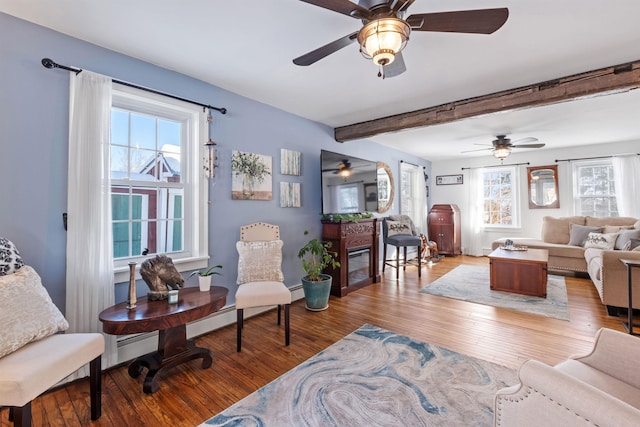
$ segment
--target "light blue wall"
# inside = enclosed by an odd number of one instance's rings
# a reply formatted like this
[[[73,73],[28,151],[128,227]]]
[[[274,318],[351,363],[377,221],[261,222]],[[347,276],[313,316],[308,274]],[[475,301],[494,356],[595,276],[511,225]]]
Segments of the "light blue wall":
[[[209,235],[212,262],[223,264],[224,277],[215,276],[217,283],[228,287],[234,295],[237,258],[235,246],[241,224],[262,221],[278,224],[285,244],[283,268],[287,286],[299,284],[302,271],[296,256],[298,248],[307,240],[302,231],[308,229],[313,237],[320,235],[320,150],[325,149],[367,159],[387,162],[397,178],[400,159],[422,165],[431,176],[431,163],[365,140],[342,144],[335,142],[331,128],[229,92],[198,80],[128,57],[0,13],[0,184],[0,235],[13,240],[21,251],[23,258],[39,272],[54,302],[64,310],[65,296],[65,258],[66,236],[62,224],[62,214],[67,209],[68,72],[45,69],[39,62],[46,56],[59,63],[83,68],[141,85],[228,109],[228,115],[214,114],[213,139],[218,142],[220,165],[212,182]],[[230,156],[234,149],[273,156],[274,201],[231,201]],[[302,177],[292,177],[279,175],[280,147],[302,152]],[[302,186],[302,208],[279,208],[279,181],[301,182]],[[124,285],[118,285],[116,299],[124,299]],[[186,282],[189,287],[197,285],[193,278]],[[391,213],[397,212],[398,194],[396,200]]]

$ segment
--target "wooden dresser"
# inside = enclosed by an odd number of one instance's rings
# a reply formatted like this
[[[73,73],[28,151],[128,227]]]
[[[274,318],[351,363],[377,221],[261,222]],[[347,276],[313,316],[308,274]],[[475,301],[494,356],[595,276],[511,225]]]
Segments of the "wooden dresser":
[[[439,254],[448,255],[461,255],[461,236],[460,211],[457,205],[453,204],[437,204],[433,206],[428,215],[428,239],[437,243]]]
[[[355,222],[349,221],[322,221],[322,240],[332,243],[331,250],[337,252],[341,266],[336,269],[328,269],[323,272],[332,276],[331,294],[340,297],[345,296],[350,292],[381,280],[378,266],[379,248],[378,242],[379,236],[379,226],[376,218],[359,220]]]

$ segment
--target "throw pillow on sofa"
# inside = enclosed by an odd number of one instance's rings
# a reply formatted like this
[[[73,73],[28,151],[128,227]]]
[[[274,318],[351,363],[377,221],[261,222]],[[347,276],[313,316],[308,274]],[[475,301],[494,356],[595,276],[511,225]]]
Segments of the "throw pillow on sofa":
[[[602,227],[590,226],[586,226],[575,224],[570,224],[570,239],[568,244],[573,246],[577,246],[584,247],[587,239],[590,233],[602,233]]]
[[[586,248],[597,248],[605,250],[610,250],[614,249],[615,243],[619,233],[607,233],[609,234],[591,232],[588,236],[586,242],[584,246]]]
[[[640,239],[640,230],[621,230],[615,243],[615,250],[631,250],[630,243],[631,238]]]
[[[628,249],[625,250],[636,251],[640,251],[640,238],[631,238],[629,242]]]

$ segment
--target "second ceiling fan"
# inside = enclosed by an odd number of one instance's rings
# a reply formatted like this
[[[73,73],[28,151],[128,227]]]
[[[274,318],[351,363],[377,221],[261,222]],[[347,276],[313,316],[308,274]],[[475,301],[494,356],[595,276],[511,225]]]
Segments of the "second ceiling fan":
[[[500,8],[415,14],[405,17],[408,8],[415,0],[359,0],[358,4],[345,0],[301,0],[301,1],[343,14],[362,21],[363,26],[360,30],[347,35],[294,59],[294,65],[307,66],[349,45],[357,40],[360,45],[360,51],[365,58],[372,59],[374,63],[380,67],[379,77],[394,77],[407,70],[401,52],[404,48],[412,31],[448,32],[459,33],[492,34],[506,22],[509,13],[507,8]]]
[[[509,156],[512,148],[541,148],[546,145],[543,143],[535,143],[539,139],[532,137],[523,138],[512,142],[506,135],[497,135],[495,140],[492,141],[492,145],[491,147],[474,150],[467,150],[460,153],[464,153],[488,150],[492,150],[493,156],[502,161]]]

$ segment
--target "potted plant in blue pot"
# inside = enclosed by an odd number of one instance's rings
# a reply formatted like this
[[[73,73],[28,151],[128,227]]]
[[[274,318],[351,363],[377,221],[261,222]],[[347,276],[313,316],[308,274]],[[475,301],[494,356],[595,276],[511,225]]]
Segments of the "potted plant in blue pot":
[[[305,297],[306,309],[313,311],[321,311],[327,309],[332,280],[331,276],[321,272],[327,267],[337,268],[341,265],[336,259],[337,253],[328,251],[332,246],[331,242],[323,242],[315,238],[306,243],[299,251],[298,256],[302,261],[303,268],[306,274],[302,279],[303,289]],[[308,231],[305,231],[304,235],[308,235]]]

